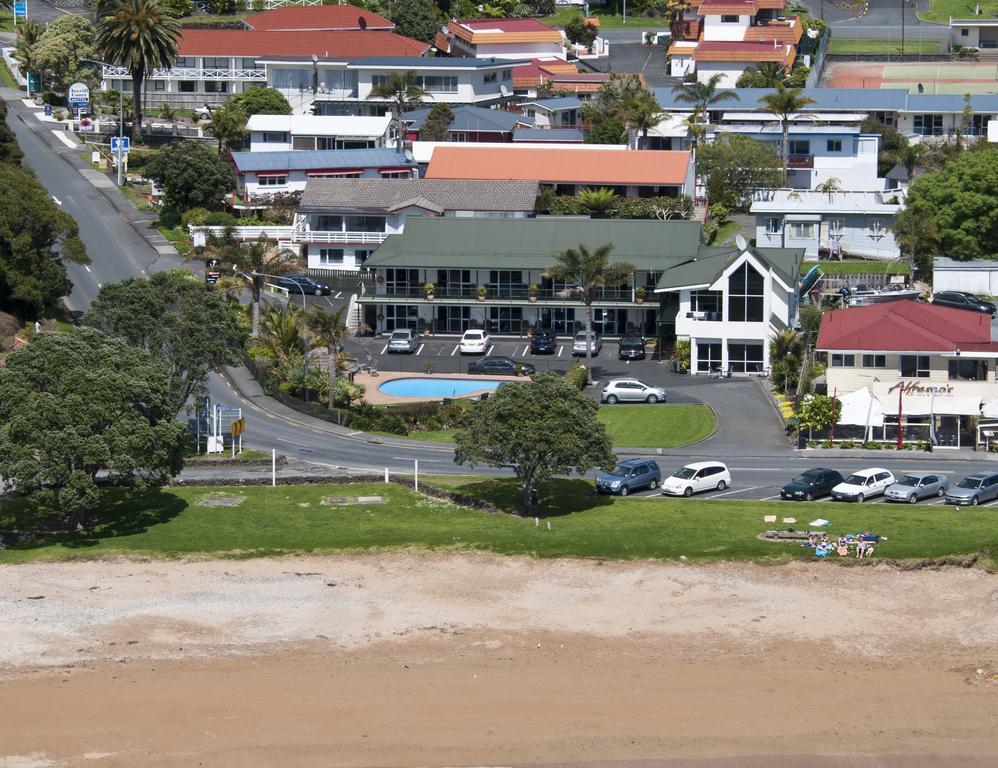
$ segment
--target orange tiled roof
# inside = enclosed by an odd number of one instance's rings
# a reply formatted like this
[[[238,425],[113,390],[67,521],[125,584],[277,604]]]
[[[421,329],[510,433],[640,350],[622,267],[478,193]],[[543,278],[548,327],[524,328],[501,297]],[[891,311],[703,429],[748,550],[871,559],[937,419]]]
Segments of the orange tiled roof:
[[[788,67],[793,63],[796,55],[795,48],[791,45],[779,45],[775,46],[771,43],[723,42],[716,41],[701,41],[691,55],[695,61],[715,61],[754,62],[773,61],[782,63]]]
[[[539,182],[594,185],[684,185],[691,158],[688,151],[643,150],[639,151],[546,149],[518,149],[438,146],[434,152],[424,177],[430,179],[530,180]]]
[[[442,31],[437,30],[434,41],[434,46],[441,52],[446,53],[450,53],[450,38]]]
[[[757,0],[757,5],[759,9],[776,10],[782,10],[786,4],[785,0]]]
[[[781,43],[798,45],[803,35],[803,29],[798,19],[794,19],[796,23],[774,21],[770,23],[752,26],[747,29],[744,39],[745,42],[771,42],[775,40]]]
[[[495,43],[562,42],[562,32],[533,19],[521,18],[519,19],[499,19],[453,20],[449,21],[447,27],[457,37],[473,45]]]
[[[710,15],[755,15],[760,7],[758,0],[702,0],[697,11],[701,16]]]

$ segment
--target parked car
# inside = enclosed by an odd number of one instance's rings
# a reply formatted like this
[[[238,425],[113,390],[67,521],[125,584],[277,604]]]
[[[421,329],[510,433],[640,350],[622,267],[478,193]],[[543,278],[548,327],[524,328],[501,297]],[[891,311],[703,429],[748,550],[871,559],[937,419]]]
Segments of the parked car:
[[[485,354],[492,342],[491,337],[488,332],[480,329],[470,329],[465,331],[460,340],[459,345],[459,352],[461,355],[468,354]]]
[[[946,502],[951,504],[976,506],[981,503],[993,500],[998,497],[998,473],[978,473],[969,476],[960,481],[957,485],[949,488],[945,495]]]
[[[587,352],[587,339],[585,331],[576,333],[573,341],[572,356],[586,356]],[[602,346],[602,336],[598,333],[590,334],[589,341],[589,348],[593,357],[598,356]]]
[[[899,479],[885,491],[885,496],[888,501],[905,502],[915,504],[921,499],[945,495],[949,486],[948,477],[939,473],[909,472]]]
[[[305,294],[311,294],[317,296],[323,295],[327,296],[331,294],[331,289],[328,285],[314,280],[307,275],[299,274],[291,274],[278,277],[273,283],[279,287],[286,289],[293,295],[299,294],[299,286]]]
[[[507,357],[485,357],[469,363],[468,368],[468,374],[482,374],[516,376],[524,375],[529,376],[536,372],[536,368],[531,364],[518,362]]]
[[[842,475],[838,471],[821,468],[814,468],[806,471],[782,487],[780,492],[781,498],[811,501],[815,498],[829,494],[835,486],[843,481]]]
[[[638,458],[625,461],[618,463],[611,472],[597,477],[596,482],[596,489],[598,493],[618,494],[626,497],[630,492],[647,488],[653,490],[657,488],[661,481],[661,470],[657,463],[651,460]]]
[[[622,337],[619,343],[618,359],[622,360],[645,359],[646,356],[644,339],[640,337]]]
[[[419,339],[415,330],[411,329],[396,329],[392,333],[389,339],[386,352],[391,353],[413,353],[418,349],[419,343]]]
[[[629,378],[625,379],[613,379],[607,382],[600,395],[601,403],[614,404],[618,402],[646,402],[652,404],[667,401],[667,394],[664,388],[649,385],[637,379]]]
[[[722,491],[731,484],[731,474],[726,466],[718,461],[699,461],[694,464],[688,464],[670,477],[666,478],[662,485],[662,493],[672,496],[691,496],[702,491]]]
[[[985,313],[995,315],[996,307],[993,303],[986,301],[966,292],[952,291],[942,291],[934,294],[932,298],[932,303],[937,305]]]
[[[889,471],[882,468],[869,468],[851,474],[832,489],[832,497],[837,500],[854,501],[861,504],[865,499],[883,494],[887,488],[895,483],[895,476]]]
[[[535,330],[530,341],[530,354],[555,354],[557,350],[556,336],[552,330]]]

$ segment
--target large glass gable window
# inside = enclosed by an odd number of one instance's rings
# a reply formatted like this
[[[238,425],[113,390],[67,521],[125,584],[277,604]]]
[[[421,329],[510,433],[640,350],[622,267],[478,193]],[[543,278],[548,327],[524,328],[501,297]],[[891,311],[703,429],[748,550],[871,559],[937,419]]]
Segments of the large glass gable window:
[[[736,322],[762,322],[764,318],[764,278],[746,262],[741,265],[729,278],[728,285],[728,320]]]

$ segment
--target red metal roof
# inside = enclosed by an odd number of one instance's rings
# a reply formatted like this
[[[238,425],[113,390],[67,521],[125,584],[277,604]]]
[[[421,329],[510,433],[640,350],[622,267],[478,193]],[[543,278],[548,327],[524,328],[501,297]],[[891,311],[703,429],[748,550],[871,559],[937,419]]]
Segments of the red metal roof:
[[[990,315],[907,300],[862,307],[856,307],[824,312],[817,341],[817,350],[832,350],[884,352],[952,352],[958,348],[970,350],[973,344],[976,351],[998,351],[998,343],[992,343]]]
[[[286,6],[247,17],[244,22],[249,28],[257,30],[287,31],[289,30],[308,31],[380,30],[389,31],[394,28],[394,23],[379,15],[352,5],[324,5],[322,6]]]
[[[421,56],[430,47],[425,43],[390,32],[378,31],[301,32],[295,31],[191,29],[185,27],[178,39],[178,56],[231,56],[264,58],[269,57],[298,57],[308,59],[315,53],[320,59],[347,60],[378,56]]]
[[[535,19],[529,18],[494,19],[487,18],[483,19],[465,19],[455,20],[456,23],[474,30],[499,30],[503,32],[550,32],[553,28]]]

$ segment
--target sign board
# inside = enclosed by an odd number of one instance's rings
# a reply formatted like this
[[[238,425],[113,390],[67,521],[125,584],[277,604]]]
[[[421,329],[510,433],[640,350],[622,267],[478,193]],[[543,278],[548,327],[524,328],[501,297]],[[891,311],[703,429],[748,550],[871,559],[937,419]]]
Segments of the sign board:
[[[33,94],[41,91],[41,76],[37,73],[29,73],[27,77],[29,89]]]
[[[44,107],[44,114],[47,118],[52,116],[52,106],[48,104],[47,103]]]
[[[13,11],[14,19],[21,18],[27,19],[27,4],[26,0],[21,0],[23,1],[13,3]]]
[[[205,281],[206,285],[211,286],[216,285],[222,274],[218,271],[207,271],[205,275]]]
[[[91,154],[91,162],[96,165],[100,163],[101,157],[99,151],[93,151]]]
[[[121,137],[115,136],[110,138],[110,144],[112,153],[117,153],[119,148],[119,142],[122,154],[127,154],[129,151],[129,136]]]
[[[217,269],[220,264],[220,260],[216,259],[208,259],[206,263],[205,284],[210,287],[215,285],[221,276],[221,271]]]
[[[72,109],[81,109],[85,110],[89,107],[90,99],[90,89],[85,83],[77,82],[71,85],[68,90],[67,97],[68,106]]]
[[[224,442],[222,436],[209,436],[208,435],[206,453],[219,453],[224,451]]]
[[[195,248],[207,246],[207,238],[205,232],[202,230],[198,230],[193,232],[191,236],[192,244]]]
[[[241,417],[233,421],[230,427],[230,431],[233,438],[239,437],[245,430],[245,417]]]

